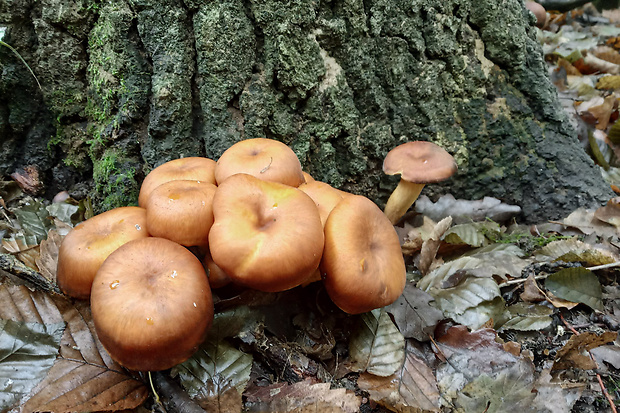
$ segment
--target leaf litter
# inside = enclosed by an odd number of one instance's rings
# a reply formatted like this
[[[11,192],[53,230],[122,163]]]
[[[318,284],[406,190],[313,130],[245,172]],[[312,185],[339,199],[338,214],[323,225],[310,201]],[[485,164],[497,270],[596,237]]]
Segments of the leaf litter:
[[[620,399],[620,345],[616,334],[620,326],[620,288],[618,284],[620,201],[615,199],[597,210],[578,209],[563,220],[526,227],[510,222],[521,210],[491,197],[476,201],[457,200],[448,195],[433,203],[422,196],[416,205],[417,213],[397,228],[408,268],[408,281],[403,294],[393,305],[354,317],[343,313],[333,305],[319,283],[277,294],[258,293],[230,285],[216,291],[214,328],[194,356],[171,371],[154,374],[154,383],[163,398],[185,407],[192,401],[208,411],[373,412],[500,412],[517,409],[536,412],[606,411]],[[71,227],[93,213],[88,199],[77,201],[64,197],[53,203],[33,198],[14,181],[1,181],[0,190],[2,246],[0,296],[4,303],[0,311],[0,404],[4,410],[39,411],[107,411],[133,409],[164,411],[149,388],[146,375],[127,371],[109,357],[96,337],[88,305],[63,298],[54,283],[59,243]],[[607,41],[620,34],[614,24],[589,26],[576,13],[550,19],[556,27],[540,33],[551,74],[583,142],[601,168],[602,177],[620,194],[620,129],[617,125],[618,65],[616,43]],[[11,363],[27,366],[17,378]]]

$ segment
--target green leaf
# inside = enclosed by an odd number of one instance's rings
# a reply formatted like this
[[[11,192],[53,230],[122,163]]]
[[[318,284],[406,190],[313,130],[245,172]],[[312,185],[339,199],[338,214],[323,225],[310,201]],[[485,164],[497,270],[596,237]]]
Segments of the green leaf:
[[[2,411],[9,410],[35,387],[45,376],[53,364],[59,351],[60,341],[65,327],[64,323],[43,324],[39,323],[26,323],[3,319],[0,323],[0,405]]]
[[[500,235],[500,225],[494,222],[488,221],[456,225],[452,227],[445,233],[444,238],[445,241],[451,244],[466,244],[475,247],[479,247],[487,243],[487,237],[496,238]]]
[[[549,276],[545,281],[545,287],[556,296],[562,299],[578,303],[583,303],[596,310],[603,311],[602,296],[602,287],[597,277],[593,272],[581,267],[569,268],[561,270]]]
[[[437,305],[443,312],[445,317],[449,317],[460,323],[472,328],[478,328],[491,318],[495,318],[503,312],[504,305],[498,285],[492,278],[486,278],[469,277],[454,287],[443,289],[432,289],[428,292],[435,298]]]
[[[405,340],[384,309],[377,309],[361,315],[361,324],[350,341],[349,348],[351,358],[356,366],[362,370],[378,376],[385,377],[392,375],[400,369],[405,358]]]
[[[80,206],[70,204],[65,202],[57,202],[45,207],[51,216],[57,218],[62,221],[66,223],[71,224],[73,215],[78,212]]]
[[[47,238],[47,229],[52,225],[48,217],[48,212],[42,203],[38,202],[33,204],[25,206],[19,209],[13,211],[15,214],[26,236],[31,235],[35,236],[38,243]]]
[[[210,398],[216,398],[233,388],[237,390],[240,398],[249,380],[253,359],[251,355],[241,352],[224,341],[218,340],[213,341],[207,340],[192,357],[183,363],[173,368],[172,372],[173,376],[179,376],[181,383],[191,397],[204,401]]]
[[[549,326],[552,322],[553,309],[545,306],[525,303],[517,303],[517,304],[507,307],[503,316],[496,324],[496,327],[501,326],[500,330],[536,331],[543,329]]]

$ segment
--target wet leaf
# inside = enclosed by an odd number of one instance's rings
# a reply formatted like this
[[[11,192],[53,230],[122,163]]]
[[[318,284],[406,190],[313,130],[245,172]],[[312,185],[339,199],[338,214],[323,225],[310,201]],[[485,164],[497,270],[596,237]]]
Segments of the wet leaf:
[[[17,257],[22,263],[36,271],[38,268],[35,261],[38,259],[40,254],[38,246],[38,239],[34,236],[25,236],[21,233],[15,233],[10,238],[2,239],[2,246],[9,252]]]
[[[501,321],[496,326],[501,326],[501,330],[534,331],[540,330],[548,327],[552,322],[551,314],[553,314],[553,310],[545,306],[539,305],[529,305],[525,303],[518,303],[506,308]]]
[[[587,370],[596,368],[597,366],[587,352],[595,348],[614,341],[618,335],[614,332],[606,332],[600,335],[592,332],[586,332],[578,335],[573,335],[563,348],[559,350],[553,365],[552,370],[574,368],[578,368]]]
[[[89,306],[85,303],[78,301],[75,305],[60,296],[55,301],[67,325],[61,341],[60,354],[47,376],[33,391],[32,395],[22,408],[22,412],[49,411],[59,412],[84,411],[114,411],[134,408],[142,404],[148,394],[147,387],[109,357],[96,336]]]
[[[562,299],[574,302],[585,304],[592,308],[600,311],[604,310],[602,302],[602,289],[599,281],[597,277],[593,272],[581,267],[564,269],[550,275],[545,281],[545,288],[552,292],[556,296]]]
[[[394,317],[396,325],[405,338],[414,338],[419,341],[428,341],[433,336],[433,332],[439,321],[443,319],[443,313],[429,303],[435,299],[432,296],[416,287],[409,282],[405,287],[402,295],[392,304],[384,308],[389,313]]]
[[[30,291],[25,286],[18,286],[0,285],[0,298],[3,304],[0,309],[0,410],[5,411],[9,410],[21,401],[45,376],[54,363],[59,350],[60,342],[65,326],[58,310],[52,301],[43,293]]]
[[[368,392],[371,399],[390,410],[398,412],[415,411],[439,411],[439,392],[433,371],[424,361],[423,359],[408,351],[402,368],[392,376],[380,377],[367,373],[362,373],[357,382],[359,388]]]
[[[360,399],[351,392],[341,388],[330,390],[330,383],[319,383],[313,384],[310,379],[290,385],[285,383],[279,383],[257,389],[246,394],[248,402],[247,411],[253,413],[283,412],[300,413],[358,413],[361,403]]]
[[[405,355],[405,339],[393,323],[384,309],[377,309],[360,316],[360,326],[351,338],[349,345],[350,356],[355,366],[361,371],[365,371],[378,376],[386,377],[395,373],[402,365]]]

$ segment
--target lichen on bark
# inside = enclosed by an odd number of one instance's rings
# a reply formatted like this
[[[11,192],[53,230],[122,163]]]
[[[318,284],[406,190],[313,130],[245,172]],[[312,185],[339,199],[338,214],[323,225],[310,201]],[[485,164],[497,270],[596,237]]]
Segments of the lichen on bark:
[[[204,155],[217,159],[226,148],[242,138],[265,137],[281,140],[293,148],[305,168],[316,178],[383,203],[397,182],[383,175],[380,167],[387,151],[401,142],[419,139],[435,141],[455,155],[460,168],[457,176],[442,185],[428,185],[424,192],[433,195],[448,191],[459,197],[474,199],[489,195],[522,206],[527,221],[561,217],[579,206],[595,206],[607,200],[612,194],[579,145],[559,105],[555,90],[548,78],[531,19],[520,0],[342,0],[322,1],[300,0],[176,0],[164,2],[154,0],[70,1],[77,17],[56,17],[52,12],[61,0],[46,0],[31,6],[20,0],[13,5],[23,16],[36,15],[30,26],[15,23],[10,36],[29,33],[43,43],[33,54],[47,54],[35,72],[50,71],[44,78],[45,108],[60,120],[55,146],[75,155],[86,149],[94,165],[95,192],[102,207],[130,203],[142,176],[153,167],[178,156]],[[0,131],[13,128],[6,120],[16,116],[17,97],[8,104],[0,103]],[[78,99],[61,98],[62,105],[52,97],[60,90]],[[53,50],[50,39],[61,39],[64,50]],[[59,58],[74,62],[53,67],[50,63]],[[127,179],[111,179],[113,173],[126,174]],[[101,172],[110,164],[114,165],[111,174]],[[37,124],[30,114],[25,124]],[[86,131],[80,139],[79,124]],[[90,144],[75,145],[82,138]],[[0,91],[9,83],[2,79]],[[67,88],[57,88],[66,80]],[[74,41],[87,37],[89,42]]]

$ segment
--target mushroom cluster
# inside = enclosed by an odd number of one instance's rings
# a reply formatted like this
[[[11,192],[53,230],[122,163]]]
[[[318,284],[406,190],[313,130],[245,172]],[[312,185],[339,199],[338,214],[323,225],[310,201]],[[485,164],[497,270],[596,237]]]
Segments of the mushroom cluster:
[[[95,328],[105,348],[116,361],[130,369],[141,370],[159,370],[166,369],[187,359],[204,338],[213,319],[212,289],[231,283],[267,292],[283,291],[321,278],[334,304],[347,313],[357,314],[390,304],[402,293],[405,283],[405,267],[398,238],[390,219],[369,199],[342,191],[315,180],[301,169],[301,164],[293,151],[283,143],[268,139],[248,139],[231,146],[217,161],[196,157],[173,160],[154,169],[144,180],[139,197],[139,207],[120,208],[103,213],[78,225],[67,236],[59,249],[58,284],[67,295],[83,299],[90,297]]]

